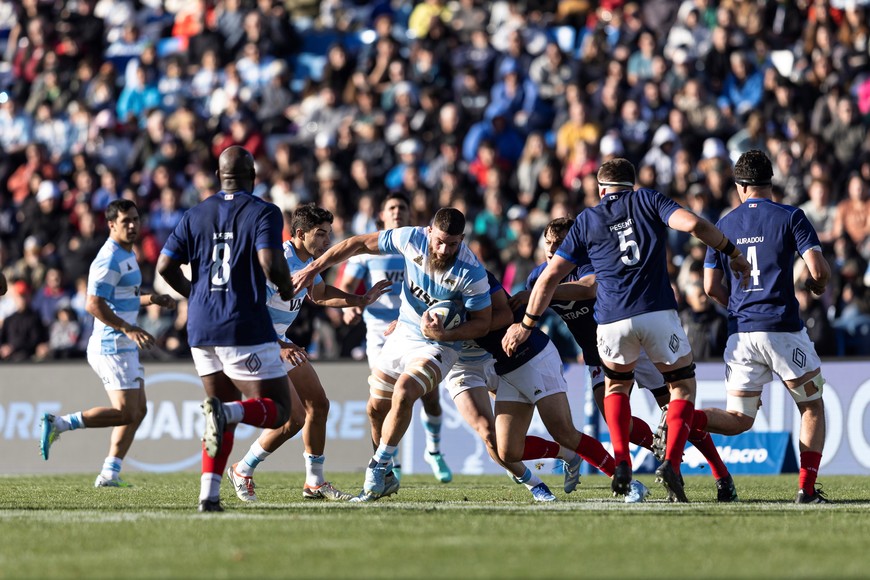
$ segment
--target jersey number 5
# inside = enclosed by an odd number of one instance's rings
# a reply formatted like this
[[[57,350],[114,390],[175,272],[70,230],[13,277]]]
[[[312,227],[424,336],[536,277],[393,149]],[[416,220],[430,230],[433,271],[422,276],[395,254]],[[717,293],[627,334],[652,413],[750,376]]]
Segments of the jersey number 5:
[[[230,278],[230,268],[231,246],[225,242],[220,242],[213,247],[212,258],[213,262],[210,269],[210,280],[212,285],[217,286],[223,286],[227,284]]]
[[[627,266],[632,266],[638,263],[640,259],[640,255],[638,243],[633,239],[628,239],[633,233],[633,229],[629,227],[623,230],[619,231],[620,251],[628,254],[621,256],[621,261]]]

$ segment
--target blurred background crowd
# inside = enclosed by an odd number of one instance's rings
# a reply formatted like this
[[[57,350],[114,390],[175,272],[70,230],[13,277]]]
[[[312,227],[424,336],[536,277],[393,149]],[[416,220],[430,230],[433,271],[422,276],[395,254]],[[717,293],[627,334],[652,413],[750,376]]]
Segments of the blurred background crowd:
[[[806,324],[821,356],[870,355],[870,29],[868,0],[517,0],[0,0],[0,261],[11,290],[0,302],[0,360],[42,360],[82,356],[92,322],[84,309],[88,266],[107,236],[102,210],[119,196],[137,202],[144,230],[137,247],[147,291],[155,285],[154,264],[163,243],[186,209],[216,191],[216,157],[227,145],[244,145],[257,159],[258,183],[254,194],[274,202],[286,213],[311,200],[335,213],[334,240],[375,230],[379,198],[387,191],[403,191],[411,201],[414,225],[425,225],[439,206],[456,206],[468,215],[467,241],[510,292],[521,289],[530,270],[543,259],[540,236],[547,222],[598,203],[595,173],[601,161],[621,155],[638,165],[638,186],[652,187],[714,222],[739,202],[731,177],[731,165],[746,149],[763,149],[773,159],[775,192],[781,202],[801,207],[815,226],[835,275],[827,293],[818,298],[804,290],[800,268],[795,281]],[[724,314],[709,303],[700,285],[705,248],[676,233],[669,240],[673,285],[697,359],[718,360],[726,339]],[[307,305],[292,332],[317,357],[363,357],[363,328],[342,326],[340,313]],[[142,355],[163,359],[187,356],[184,303],[175,314],[144,308],[139,324],[157,338],[159,347]],[[583,356],[553,318],[548,322],[566,360]]]

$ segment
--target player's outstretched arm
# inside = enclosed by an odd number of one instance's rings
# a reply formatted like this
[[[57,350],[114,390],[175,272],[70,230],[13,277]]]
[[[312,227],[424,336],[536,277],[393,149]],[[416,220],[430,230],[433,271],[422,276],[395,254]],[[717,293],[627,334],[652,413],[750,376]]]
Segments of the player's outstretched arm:
[[[340,290],[346,293],[351,293],[361,285],[362,279],[358,277],[348,275],[346,268],[341,274],[335,285]],[[363,308],[359,307],[343,308],[342,314],[343,322],[349,326],[359,323],[362,319]]]
[[[827,284],[830,278],[831,272],[830,267],[822,252],[816,249],[809,249],[802,256],[807,265],[809,277],[806,283],[807,287],[816,295],[821,295],[824,291]]]
[[[379,232],[353,236],[331,247],[320,257],[301,270],[293,274],[292,279],[295,288],[306,288],[311,286],[316,276],[334,264],[340,263],[355,255],[364,254],[379,254],[378,241]]]
[[[691,234],[709,246],[729,256],[729,265],[732,271],[740,277],[740,283],[744,288],[748,287],[751,266],[742,253],[727,237],[723,232],[710,222],[685,209],[678,209],[669,217],[668,226],[676,230]]]
[[[184,275],[181,269],[181,262],[161,252],[158,258],[156,270],[174,290],[187,299],[190,295],[190,282]]]
[[[502,346],[506,354],[512,356],[516,351],[517,347],[528,339],[532,330],[551,301],[554,293],[561,280],[576,266],[570,261],[557,255],[552,258],[536,283],[531,293],[524,317],[522,322],[511,325],[502,341]]]
[[[140,296],[140,306],[158,305],[164,308],[171,310],[175,309],[177,306],[176,300],[170,296],[165,294],[145,294]]]
[[[362,308],[371,304],[383,295],[391,290],[393,282],[389,280],[382,280],[370,289],[366,294],[362,295],[344,292],[334,286],[323,283],[315,285],[312,289],[310,294],[314,302],[322,306],[339,308],[356,307]]]

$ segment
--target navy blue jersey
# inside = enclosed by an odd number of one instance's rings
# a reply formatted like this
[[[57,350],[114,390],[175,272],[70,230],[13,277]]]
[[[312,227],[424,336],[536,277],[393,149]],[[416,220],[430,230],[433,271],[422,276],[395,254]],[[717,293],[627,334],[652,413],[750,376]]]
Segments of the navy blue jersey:
[[[280,210],[274,205],[245,193],[226,194],[221,192],[208,198],[184,214],[162,250],[162,254],[191,265],[191,290],[188,315],[188,333],[190,346],[249,346],[278,340],[266,305],[267,297],[266,278],[258,259],[257,250],[274,248],[276,259],[283,259],[281,250],[283,222]]]
[[[601,363],[597,348],[597,323],[594,316],[595,299],[579,301],[568,301],[552,299],[550,306],[560,317],[564,322],[582,351],[587,365],[600,367]],[[579,266],[565,277],[561,282],[572,282],[594,273],[590,263],[583,266]],[[526,289],[531,290],[547,266],[546,262],[537,266],[528,277],[526,284]]]
[[[799,305],[794,293],[793,267],[796,252],[801,255],[809,249],[821,247],[817,234],[802,210],[765,199],[750,198],[719,221],[718,227],[741,251],[751,265],[749,287],[744,289],[730,270],[728,257],[709,247],[704,264],[706,268],[726,270],[729,274],[724,278],[730,289],[728,308],[729,314],[729,333],[762,331],[775,332],[795,332],[804,326],[799,314]]]
[[[681,206],[656,191],[642,188],[635,191],[629,190],[604,195],[599,205],[581,212],[556,254],[580,267],[588,260],[593,267],[598,285],[595,315],[599,324],[610,323],[648,312],[676,309],[677,305],[668,279],[666,249],[667,241],[667,220]]]
[[[533,329],[529,338],[519,346],[513,356],[506,355],[502,347],[502,340],[506,334],[507,327],[490,332],[486,335],[475,340],[479,346],[491,354],[496,362],[494,368],[497,374],[502,375],[518,369],[544,350],[549,342],[549,338],[538,328]],[[488,280],[491,288],[490,295],[494,294],[503,288],[500,282],[491,272],[487,271]],[[514,322],[520,322],[524,314],[524,309],[519,309],[514,316]]]

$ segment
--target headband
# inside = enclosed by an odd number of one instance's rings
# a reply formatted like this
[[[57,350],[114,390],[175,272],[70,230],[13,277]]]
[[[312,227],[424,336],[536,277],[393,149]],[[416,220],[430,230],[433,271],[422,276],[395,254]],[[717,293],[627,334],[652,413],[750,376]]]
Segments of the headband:
[[[735,179],[735,182],[741,185],[746,186],[757,186],[759,187],[770,186],[772,183],[771,179]]]
[[[628,182],[608,182],[600,181],[598,182],[600,186],[623,186],[632,188],[634,187],[634,183]]]

